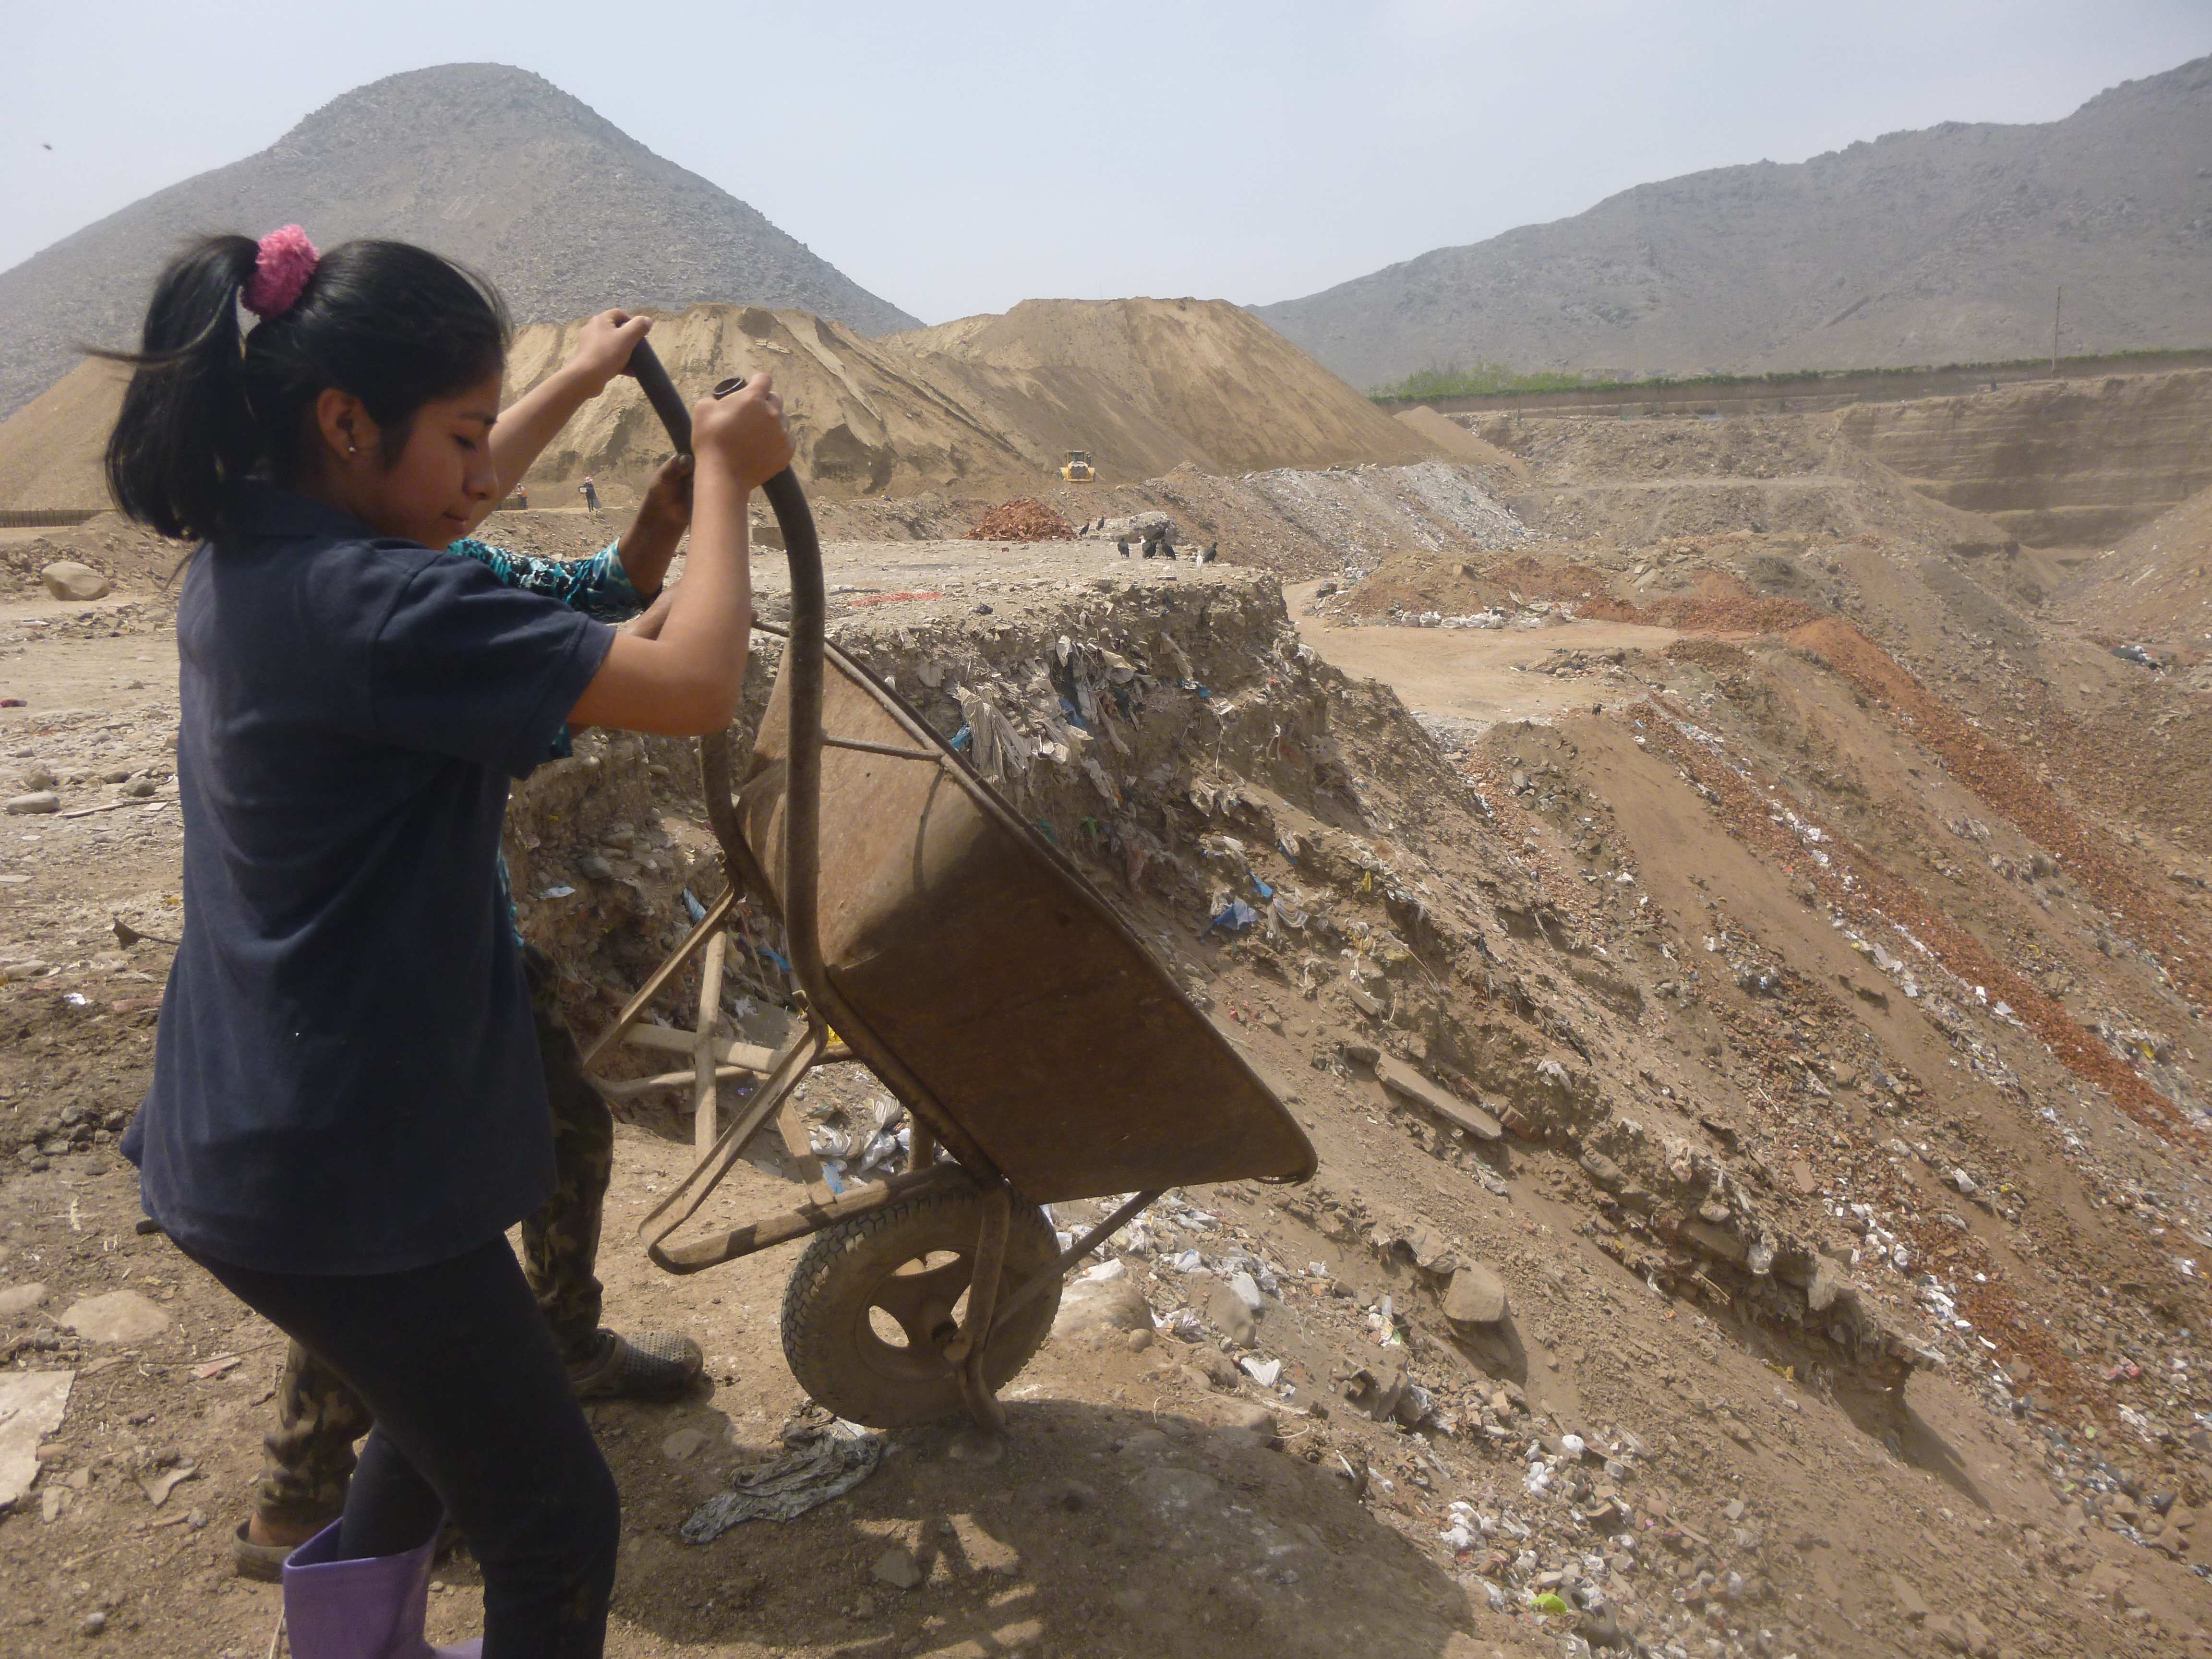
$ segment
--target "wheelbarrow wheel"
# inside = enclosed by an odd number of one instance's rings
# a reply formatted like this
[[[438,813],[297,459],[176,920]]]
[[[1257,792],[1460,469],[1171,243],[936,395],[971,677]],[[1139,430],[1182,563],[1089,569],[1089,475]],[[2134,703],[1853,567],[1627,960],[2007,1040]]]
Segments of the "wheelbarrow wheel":
[[[793,1376],[812,1399],[848,1420],[886,1430],[933,1422],[963,1413],[959,1376],[943,1358],[937,1337],[962,1317],[982,1212],[981,1196],[974,1188],[957,1186],[931,1190],[823,1231],[814,1239],[791,1276],[784,1301],[781,1334]],[[985,1381],[996,1392],[1028,1363],[1049,1332],[1060,1302],[1055,1232],[1041,1209],[1017,1202],[1012,1212],[1000,1292],[1001,1301],[1041,1273],[1052,1276],[1051,1284],[992,1334],[983,1358]]]

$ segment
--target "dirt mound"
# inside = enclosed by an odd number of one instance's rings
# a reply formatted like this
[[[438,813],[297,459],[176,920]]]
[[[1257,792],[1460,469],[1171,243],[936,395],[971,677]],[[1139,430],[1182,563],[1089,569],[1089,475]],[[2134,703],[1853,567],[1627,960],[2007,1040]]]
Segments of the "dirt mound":
[[[83,563],[107,577],[118,589],[174,597],[174,581],[191,544],[167,540],[111,511],[106,512],[78,526],[41,532],[23,540],[0,540],[0,568],[10,572],[27,587],[37,586],[39,571],[46,564],[63,560]]]
[[[2159,641],[2163,648],[2201,651],[2212,622],[2212,489],[2208,489],[2126,536],[2113,547],[2084,556],[2061,593],[2066,611],[2114,642]]]
[[[1033,498],[1020,498],[992,507],[968,532],[970,540],[1028,542],[1074,538],[1074,528],[1049,507]]]
[[[1528,477],[1527,466],[1518,458],[1477,436],[1469,426],[1451,420],[1425,405],[1399,412],[1394,418],[1452,459],[1484,467],[1499,469],[1504,477],[1525,483]]]
[[[84,361],[34,399],[0,422],[0,507],[51,508],[106,507],[109,499],[102,467],[102,454],[120,404],[124,371],[108,362]]]
[[[1002,315],[978,317],[889,337],[883,343],[966,405],[994,412],[999,429],[1024,434],[1057,463],[1060,450],[1085,448],[1108,481],[1133,481],[1188,464],[1206,473],[1417,461],[1437,453],[1432,442],[1397,422],[1241,307],[1218,301],[1133,299],[1102,302],[1028,300]]]

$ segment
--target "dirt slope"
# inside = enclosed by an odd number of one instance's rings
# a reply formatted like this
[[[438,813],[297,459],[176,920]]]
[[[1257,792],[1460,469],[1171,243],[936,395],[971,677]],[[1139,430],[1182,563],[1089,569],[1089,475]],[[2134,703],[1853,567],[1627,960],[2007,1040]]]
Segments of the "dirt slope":
[[[2160,648],[2198,656],[2212,636],[2212,581],[2206,574],[2212,562],[2212,489],[2206,489],[2123,538],[2114,547],[2081,554],[2078,572],[2060,596],[2068,612],[2118,642],[2149,640]]]
[[[1694,173],[1625,191],[1571,219],[1517,228],[1477,245],[1437,249],[1318,294],[1258,307],[1258,314],[1355,384],[1368,386],[1428,368],[1497,360],[1517,368],[1644,373],[1899,366],[2026,358],[2049,349],[2054,283],[2065,286],[2067,350],[2198,346],[2212,340],[2212,290],[2201,279],[2206,212],[2212,193],[2202,158],[2212,150],[2212,58],[2104,91],[2062,121],[2028,126],[1958,123],[1887,135],[1789,166],[1762,162]]]
[[[77,344],[134,343],[152,277],[185,238],[226,229],[256,234],[297,221],[324,246],[358,235],[414,240],[470,263],[498,283],[520,321],[552,321],[611,306],[678,307],[707,299],[804,307],[872,333],[915,325],[915,319],[866,290],[729,193],[651,150],[539,76],[499,64],[453,64],[395,75],[357,88],[307,116],[266,150],[162,190],[89,226],[0,275],[0,413],[17,408],[70,368]]]
[[[674,1406],[595,1408],[627,1514],[611,1653],[767,1657],[865,1648],[961,1659],[1004,1655],[1522,1659],[1582,1641],[1736,1655],[2200,1651],[2211,1608],[2195,1513],[2212,1499],[2203,1285],[2175,1260],[2202,1256],[2208,1203],[2199,1169],[1957,975],[2001,953],[2112,1031],[2112,1062],[2182,1106],[2202,1084],[2154,959],[2099,948],[2094,896],[2069,873],[2035,873],[2033,828],[1994,812],[1875,689],[1784,641],[1617,635],[1609,655],[1553,627],[1561,708],[1542,722],[1431,735],[1392,693],[1328,665],[1329,627],[1296,629],[1269,578],[1237,568],[1125,565],[1093,543],[1005,550],[928,543],[833,549],[836,635],[948,732],[991,709],[998,787],[1086,871],[1299,1114],[1322,1158],[1303,1189],[1200,1189],[1164,1200],[1115,1258],[1158,1326],[1142,1340],[1065,1330],[1010,1389],[1011,1449],[996,1468],[963,1462],[947,1430],[903,1432],[872,1480],[797,1522],[687,1545],[675,1527],[805,1413],[772,1335],[788,1250],[682,1281],[654,1274],[623,1241],[690,1157],[674,1113],[628,1110],[602,1259],[613,1319],[696,1333],[714,1387]],[[161,741],[174,709],[121,672],[172,649],[155,629],[50,640],[17,608],[0,733],[91,800],[106,769],[157,779],[152,810],[48,823],[8,855],[3,959],[54,969],[3,988],[7,1285],[42,1284],[0,1327],[15,1369],[74,1368],[77,1390],[27,1512],[0,1523],[16,1644],[28,1655],[82,1650],[81,1621],[103,1613],[102,1645],[131,1655],[266,1644],[275,1593],[228,1577],[223,1536],[252,1471],[277,1346],[193,1267],[131,1228],[134,1188],[112,1144],[144,1075],[160,947],[112,948],[112,914],[158,933],[176,853]],[[509,842],[527,931],[557,954],[579,1024],[602,1021],[683,922],[677,889],[712,880],[696,802],[674,747],[594,736],[521,788]],[[1849,544],[1844,625],[1881,635],[1894,606],[1956,617],[1896,547]],[[61,1320],[74,1299],[129,1288],[169,1319],[122,1364]],[[475,1628],[477,1575],[464,1556],[441,1569],[433,1636]],[[1455,1273],[1480,1266],[1504,1287],[1503,1316],[1479,1326],[1446,1316]],[[795,1192],[773,1158],[742,1170],[714,1225]],[[811,1121],[832,1128],[874,1097],[860,1079],[809,1096]],[[189,1461],[173,1527],[138,1482]],[[909,1550],[922,1583],[895,1590],[873,1574],[886,1548]],[[1234,896],[1261,915],[1239,932],[1206,926]],[[1255,1281],[1256,1320],[1225,1310],[1237,1273]],[[1448,1127],[1480,1109],[1503,1126],[1492,1141]],[[148,1548],[109,1547],[141,1520]]]
[[[1841,434],[1936,500],[1989,517],[2031,546],[2105,546],[2212,483],[2212,371],[2119,376],[2087,384],[2042,383],[1966,396],[1861,405],[1838,416]]]

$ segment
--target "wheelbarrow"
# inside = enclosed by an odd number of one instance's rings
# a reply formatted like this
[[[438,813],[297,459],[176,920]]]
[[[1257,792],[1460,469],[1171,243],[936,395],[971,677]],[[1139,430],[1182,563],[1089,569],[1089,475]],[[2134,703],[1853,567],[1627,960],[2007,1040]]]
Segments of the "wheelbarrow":
[[[793,1376],[814,1400],[848,1420],[890,1429],[968,1413],[988,1435],[1004,1426],[996,1394],[1033,1356],[1053,1327],[1065,1275],[1172,1186],[1247,1179],[1300,1182],[1316,1169],[1313,1147],[1285,1109],[1058,847],[1028,824],[892,687],[824,639],[826,601],[819,544],[800,485],[788,469],[763,487],[790,562],[790,625],[752,624],[786,641],[781,663],[750,754],[737,758],[726,733],[699,741],[707,811],[726,866],[726,890],[588,1048],[587,1067],[623,1042],[689,961],[703,957],[698,1032],[636,1028],[655,1048],[688,1047],[696,1062],[697,1163],[639,1228],[652,1261],[684,1275],[811,1236],[783,1299],[781,1338]],[[793,1091],[818,1066],[864,1065],[909,1114],[912,1150],[901,1172],[839,1190],[817,1183],[798,1207],[681,1243],[670,1241],[774,1119],[795,1156],[808,1152]],[[729,923],[740,893],[781,921],[801,1015],[777,1048],[723,1042],[716,1031]],[[656,356],[641,343],[629,366],[680,452],[690,450],[690,413]],[[1064,1250],[1042,1205],[1117,1195],[1127,1198]],[[718,1083],[751,1077],[750,1091],[722,1122]]]

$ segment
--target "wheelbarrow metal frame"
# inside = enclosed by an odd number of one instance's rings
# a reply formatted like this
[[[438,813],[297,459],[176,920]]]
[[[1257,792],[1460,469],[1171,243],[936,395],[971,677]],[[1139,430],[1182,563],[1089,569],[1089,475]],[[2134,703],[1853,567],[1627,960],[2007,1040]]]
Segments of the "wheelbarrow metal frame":
[[[938,1338],[944,1361],[958,1374],[968,1413],[988,1435],[1003,1428],[1003,1413],[984,1379],[983,1361],[993,1334],[1151,1205],[1163,1188],[1136,1192],[1036,1275],[1007,1291],[1002,1273],[1012,1203],[1024,1200],[982,1147],[840,993],[825,969],[819,929],[822,750],[825,745],[945,769],[980,808],[1024,836],[1028,828],[979,780],[962,776],[963,764],[866,667],[837,653],[840,672],[865,686],[913,741],[913,747],[824,734],[822,729],[826,664],[827,595],[817,533],[797,477],[787,469],[763,487],[781,530],[790,570],[792,611],[788,629],[753,624],[787,641],[779,679],[786,706],[781,898],[742,829],[727,732],[701,738],[699,759],[708,818],[725,861],[728,887],[585,1052],[587,1066],[611,1051],[694,956],[720,939],[740,890],[765,904],[782,922],[791,974],[805,1001],[801,1024],[764,1066],[718,1066],[709,1054],[712,1006],[719,1000],[720,952],[711,952],[697,1052],[701,1142],[714,1127],[716,1080],[724,1069],[761,1076],[750,1098],[702,1147],[695,1166],[638,1227],[651,1261],[668,1272],[686,1275],[836,1226],[947,1183],[972,1182],[983,1200],[964,1319]],[[909,1168],[895,1176],[834,1194],[817,1187],[805,1205],[675,1247],[666,1239],[698,1208],[812,1069],[849,1059],[864,1062],[908,1109],[913,1125]],[[653,350],[641,341],[629,367],[681,453],[690,449],[690,414]],[[715,388],[719,397],[743,384],[733,380]]]

